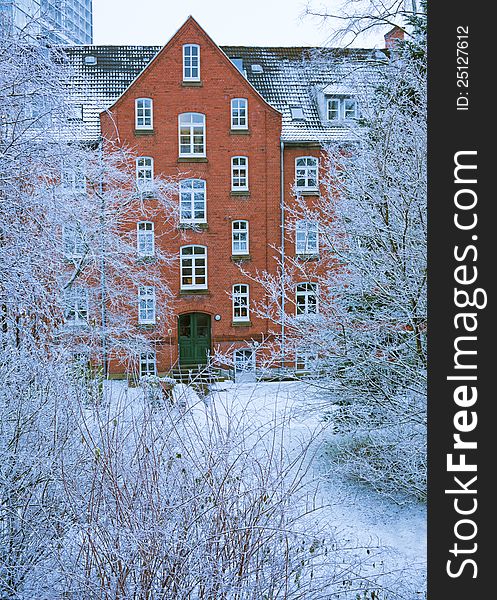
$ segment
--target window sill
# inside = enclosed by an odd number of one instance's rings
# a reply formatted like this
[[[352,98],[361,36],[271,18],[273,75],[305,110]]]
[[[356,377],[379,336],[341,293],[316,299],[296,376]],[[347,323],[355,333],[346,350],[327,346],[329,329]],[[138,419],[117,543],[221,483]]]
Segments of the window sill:
[[[308,261],[319,260],[320,257],[319,254],[314,253],[310,254],[300,253],[301,254],[296,254],[296,258],[297,260]]]
[[[154,129],[135,129],[134,131],[134,135],[137,136],[146,136],[153,135],[155,134]]]
[[[319,190],[315,188],[297,188],[296,191],[298,195],[307,196],[315,195],[319,195]]]
[[[187,157],[179,156],[177,160],[178,163],[207,163],[208,159],[204,156],[200,156],[196,157],[196,156]]]
[[[208,227],[209,229],[208,223],[183,222],[185,223],[179,223],[178,228],[182,230],[208,230]]]
[[[328,120],[325,121],[326,125],[331,126],[329,127],[340,126],[349,126],[354,123],[358,123],[357,122],[359,118],[357,117],[352,117],[352,118]]]
[[[203,87],[203,82],[200,80],[193,80],[191,81],[182,81],[181,86],[184,87]]]
[[[63,325],[63,330],[65,331],[84,330],[88,330],[90,326],[90,324],[86,321],[81,320],[79,321],[73,321],[69,320],[71,321],[65,321]]]
[[[155,323],[138,323],[138,325],[139,329],[144,330],[151,330],[155,329],[157,324]]]
[[[136,196],[139,199],[150,199],[154,198],[154,194],[153,191],[145,190],[138,190]]]
[[[156,258],[155,255],[138,255],[137,258],[137,262],[142,263],[152,263],[156,262]]]
[[[231,326],[234,327],[250,327],[252,326],[252,322],[250,320],[246,321],[240,321],[232,321]]]
[[[252,259],[250,254],[239,254],[235,255],[232,255],[231,258],[232,261],[235,262],[249,261]]]
[[[230,131],[230,135],[251,135],[251,130],[247,128],[248,129],[241,129],[243,128],[238,129],[234,128],[231,128]]]
[[[180,296],[197,295],[210,295],[210,291],[207,289],[191,289],[185,290],[181,289],[179,293]]]
[[[238,197],[250,197],[250,192],[249,190],[241,191],[243,190],[238,191],[232,190],[230,193],[231,196]]]

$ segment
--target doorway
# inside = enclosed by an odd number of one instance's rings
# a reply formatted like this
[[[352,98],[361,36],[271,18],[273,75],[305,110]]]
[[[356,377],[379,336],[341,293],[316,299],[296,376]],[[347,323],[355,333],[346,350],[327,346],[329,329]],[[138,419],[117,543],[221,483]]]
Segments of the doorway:
[[[187,313],[179,316],[179,336],[179,362],[181,367],[203,364],[207,363],[211,348],[211,319],[210,315],[203,313]]]

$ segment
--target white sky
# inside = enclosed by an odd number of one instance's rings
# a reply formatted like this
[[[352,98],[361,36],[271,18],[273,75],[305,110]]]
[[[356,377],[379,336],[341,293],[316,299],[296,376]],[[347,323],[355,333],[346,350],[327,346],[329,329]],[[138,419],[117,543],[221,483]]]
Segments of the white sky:
[[[218,45],[289,46],[324,46],[331,32],[330,23],[324,25],[315,18],[307,17],[301,18],[306,4],[306,0],[93,0],[94,44],[164,45],[190,14],[194,17]],[[383,47],[383,39],[381,34],[361,43],[365,46]],[[328,7],[333,4],[333,0],[327,0]]]

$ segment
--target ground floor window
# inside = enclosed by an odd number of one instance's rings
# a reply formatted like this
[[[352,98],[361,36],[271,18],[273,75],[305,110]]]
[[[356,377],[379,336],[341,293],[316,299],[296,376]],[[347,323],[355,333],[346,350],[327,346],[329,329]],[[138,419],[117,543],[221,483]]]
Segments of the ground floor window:
[[[157,375],[156,362],[156,352],[148,352],[140,354],[140,375],[141,377],[153,375]]]
[[[235,371],[235,375],[240,373],[251,372],[255,372],[255,351],[250,348],[241,348],[235,350],[233,356],[234,367]]]

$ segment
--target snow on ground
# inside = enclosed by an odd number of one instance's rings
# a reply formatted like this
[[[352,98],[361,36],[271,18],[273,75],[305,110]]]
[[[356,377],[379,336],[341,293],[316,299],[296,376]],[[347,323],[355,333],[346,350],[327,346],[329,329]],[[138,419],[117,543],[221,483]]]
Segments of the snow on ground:
[[[380,496],[365,486],[353,483],[331,473],[322,445],[332,434],[316,413],[307,410],[306,398],[314,393],[304,381],[294,382],[263,382],[255,384],[234,384],[230,382],[217,384],[208,399],[218,412],[243,413],[248,420],[261,427],[272,427],[276,421],[288,421],[288,432],[282,439],[289,453],[298,451],[311,437],[315,438],[312,445],[312,467],[309,475],[320,480],[320,499],[324,507],[321,512],[321,519],[327,521],[329,527],[334,529],[339,538],[354,544],[381,548],[381,559],[384,563],[384,571],[395,570],[406,586],[411,590],[412,598],[424,598],[426,570],[426,508],[421,504],[400,505]]]
[[[208,421],[215,422],[221,430],[244,423],[243,431],[252,435],[255,442],[280,426],[282,444],[289,457],[295,456],[310,442],[310,468],[307,476],[312,480],[319,481],[318,504],[324,506],[319,512],[320,524],[352,547],[371,547],[373,558],[377,557],[382,572],[392,573],[389,583],[399,579],[408,591],[402,598],[409,600],[425,598],[426,574],[426,515],[424,505],[398,505],[378,495],[367,487],[348,481],[330,471],[323,445],[332,433],[316,412],[306,410],[313,391],[304,381],[284,382],[235,383],[227,381],[212,385],[209,393],[204,399],[185,385],[176,385],[174,392],[174,400],[186,407],[196,427],[201,429]],[[143,391],[139,388],[128,388],[120,384],[114,384],[113,389],[125,395],[131,406]],[[393,594],[384,598],[398,598]]]

